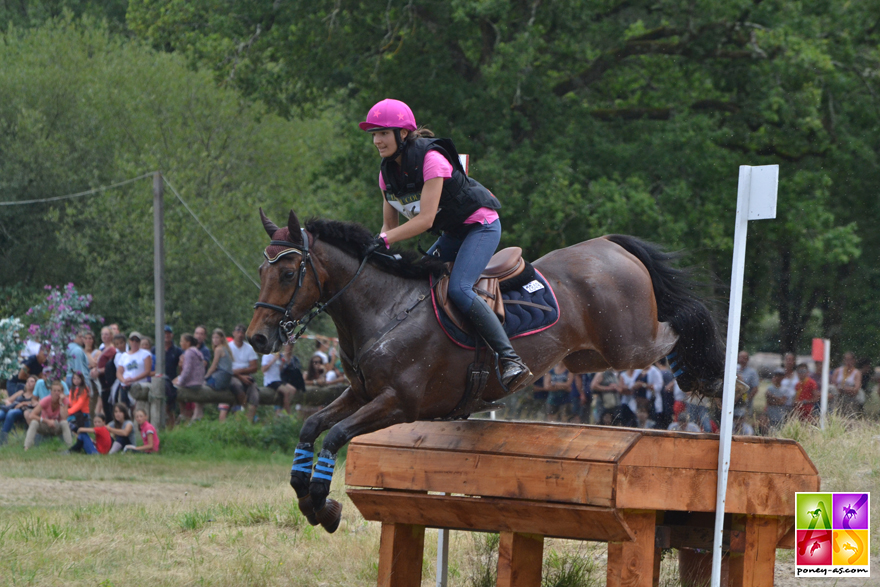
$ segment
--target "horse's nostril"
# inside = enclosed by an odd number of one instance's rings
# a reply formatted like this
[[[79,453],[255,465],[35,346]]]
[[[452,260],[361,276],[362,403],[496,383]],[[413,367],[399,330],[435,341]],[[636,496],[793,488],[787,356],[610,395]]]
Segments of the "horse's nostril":
[[[266,336],[262,334],[255,334],[250,338],[251,343],[254,347],[263,348],[266,344],[268,340]]]

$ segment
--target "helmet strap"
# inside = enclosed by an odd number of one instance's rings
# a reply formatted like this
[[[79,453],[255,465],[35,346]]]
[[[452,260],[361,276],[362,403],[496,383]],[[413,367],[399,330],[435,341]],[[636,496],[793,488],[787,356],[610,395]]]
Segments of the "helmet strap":
[[[403,151],[405,146],[403,141],[401,137],[400,128],[393,128],[394,134],[397,144],[397,149],[395,153],[391,158],[395,160],[397,156],[401,155]]]

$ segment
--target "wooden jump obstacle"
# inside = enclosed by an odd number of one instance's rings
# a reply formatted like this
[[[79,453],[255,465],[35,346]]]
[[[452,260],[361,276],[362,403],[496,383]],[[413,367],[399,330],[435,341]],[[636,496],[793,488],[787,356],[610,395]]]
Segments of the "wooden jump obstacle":
[[[497,585],[505,587],[540,587],[544,537],[608,542],[607,586],[650,587],[658,585],[662,548],[711,548],[717,480],[718,435],[606,427],[516,422],[458,421],[402,424],[352,440],[346,462],[347,494],[366,519],[382,522],[378,586],[383,587],[413,587],[420,586],[425,527],[500,533]],[[821,483],[816,469],[799,444],[789,440],[736,436],[733,441],[725,519],[724,547],[729,557],[729,585],[751,587],[773,585],[776,548],[794,548],[795,491],[818,491]]]

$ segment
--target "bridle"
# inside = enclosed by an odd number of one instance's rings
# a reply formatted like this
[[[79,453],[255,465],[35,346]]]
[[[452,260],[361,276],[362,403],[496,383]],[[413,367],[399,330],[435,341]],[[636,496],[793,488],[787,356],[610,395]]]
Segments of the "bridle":
[[[364,257],[356,273],[349,282],[325,303],[319,302],[323,295],[323,287],[310,252],[309,241],[310,236],[305,229],[300,228],[302,240],[302,244],[281,240],[271,240],[269,246],[264,251],[264,256],[270,265],[275,263],[283,257],[290,254],[297,253],[302,257],[298,269],[297,286],[286,307],[259,301],[254,304],[254,309],[265,308],[279,312],[283,314],[279,324],[279,338],[282,344],[291,344],[296,342],[305,332],[310,322],[319,315],[349,287],[361,273],[370,255]],[[309,266],[312,268],[319,291],[318,299],[300,319],[293,319],[291,311],[302,288],[303,282]],[[274,246],[286,247],[272,258],[268,253],[268,248]]]

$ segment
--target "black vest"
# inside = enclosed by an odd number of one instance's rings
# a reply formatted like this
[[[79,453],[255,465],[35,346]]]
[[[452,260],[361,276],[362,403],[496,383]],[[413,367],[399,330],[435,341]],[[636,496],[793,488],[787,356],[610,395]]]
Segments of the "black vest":
[[[452,177],[444,179],[438,210],[431,228],[432,233],[446,232],[455,237],[463,237],[471,227],[463,222],[480,208],[501,209],[501,204],[492,193],[477,181],[468,177],[460,162],[456,148],[450,139],[437,138],[433,139],[420,138],[410,141],[406,141],[400,166],[392,159],[383,159],[381,166],[381,173],[386,186],[385,197],[387,201],[408,204],[419,201],[424,184],[422,168],[425,156],[429,150],[435,150],[446,158],[453,168]]]

